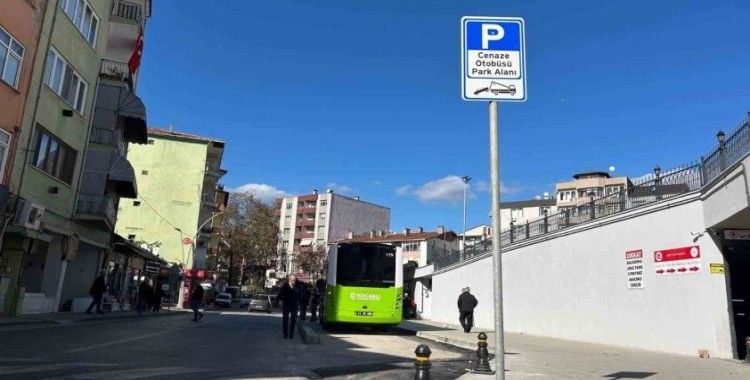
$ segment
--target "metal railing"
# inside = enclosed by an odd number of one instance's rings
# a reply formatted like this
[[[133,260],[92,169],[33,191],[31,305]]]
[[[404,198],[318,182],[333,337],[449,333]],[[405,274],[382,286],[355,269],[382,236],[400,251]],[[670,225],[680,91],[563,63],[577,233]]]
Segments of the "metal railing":
[[[512,223],[508,229],[501,232],[501,243],[503,247],[601,218],[646,205],[655,203],[697,190],[720,176],[722,172],[744,157],[750,150],[750,117],[725,139],[722,131],[717,136],[719,144],[711,153],[702,157],[700,161],[672,169],[663,173],[659,170],[627,188],[615,193],[597,197],[591,196],[588,201],[579,202],[573,206],[566,207],[553,214],[521,224]],[[436,270],[479,256],[491,253],[491,241],[487,240],[477,247],[467,248],[467,252],[463,254],[457,250],[444,251],[434,256],[433,261]]]
[[[93,127],[92,126],[90,136],[90,142],[116,147],[120,153],[125,153],[125,146],[120,131],[117,131]]]
[[[115,80],[125,80],[129,74],[129,69],[127,63],[120,62],[104,59],[102,59],[102,63],[101,67],[100,76]]]
[[[96,196],[80,194],[76,206],[76,214],[83,216],[88,216],[101,217],[107,220],[112,225],[114,225],[116,220],[116,211],[113,198],[108,196]]]
[[[141,8],[139,4],[121,0],[115,0],[113,6],[112,15],[128,20],[137,22],[141,22]]]

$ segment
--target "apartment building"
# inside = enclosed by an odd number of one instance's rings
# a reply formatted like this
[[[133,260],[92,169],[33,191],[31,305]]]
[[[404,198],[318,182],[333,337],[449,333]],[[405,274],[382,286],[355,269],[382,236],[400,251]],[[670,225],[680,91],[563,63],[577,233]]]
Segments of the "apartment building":
[[[227,172],[221,167],[225,143],[220,140],[177,131],[170,129],[149,128],[147,144],[132,146],[127,154],[135,170],[139,186],[138,197],[128,202],[121,202],[116,232],[130,241],[153,247],[152,251],[168,262],[179,265],[184,269],[206,269],[209,256],[215,256],[220,248],[221,216],[228,199],[228,194],[218,180]]]
[[[546,196],[528,200],[504,202],[500,202],[500,217],[501,230],[505,230],[510,228],[511,224],[515,226],[522,225],[528,222],[542,218],[546,212],[549,216],[556,212],[558,208],[556,204],[556,200]]]
[[[312,251],[317,246],[324,246],[329,243],[345,239],[351,234],[357,234],[368,233],[373,230],[388,230],[390,226],[390,209],[382,206],[363,201],[357,197],[353,198],[338,194],[329,190],[323,194],[315,190],[311,194],[280,198],[275,201],[276,213],[279,217],[280,234],[279,255],[276,268],[277,275],[281,276],[294,271],[293,260],[294,255]]]
[[[102,69],[104,59],[120,59],[110,43],[121,45],[120,55],[132,55],[139,35],[125,30],[143,30],[150,8],[150,0],[128,2],[132,9],[141,9],[142,18],[130,19],[120,12],[120,0],[51,0],[46,1],[25,1],[35,9],[20,9],[24,18],[15,22],[31,23],[31,35],[39,31],[36,42],[28,39],[29,31],[14,34],[9,46],[15,53],[14,59],[22,58],[19,86],[28,79],[28,87],[20,126],[13,137],[18,148],[10,170],[9,190],[14,196],[14,219],[4,231],[0,266],[3,274],[12,284],[26,289],[20,312],[27,313],[47,312],[65,309],[77,295],[86,295],[90,284],[110,248],[117,198],[124,196],[133,196],[136,188],[134,179],[127,171],[127,161],[114,153],[125,151],[111,141],[106,144],[110,153],[109,159],[99,161],[96,169],[109,175],[99,177],[101,197],[110,197],[95,204],[87,199],[92,181],[89,177],[95,171],[87,163],[95,153],[91,141],[98,138],[92,133],[92,123],[96,118],[98,127],[123,132],[121,144],[139,141],[138,134],[145,134],[145,108],[140,106],[138,112],[125,115],[122,108],[115,107],[109,120],[99,120],[100,116],[96,111],[102,101],[97,95],[103,82]],[[6,16],[2,23],[12,23]],[[13,67],[5,63],[3,70]],[[17,45],[23,45],[23,55]],[[4,0],[2,7],[10,5]]]
[[[353,235],[341,242],[366,242],[387,244],[396,246],[397,250],[401,251],[404,264],[411,262],[416,263],[418,267],[422,267],[432,262],[432,258],[438,255],[457,250],[459,246],[458,237],[454,232],[448,230],[443,227],[439,227],[433,231],[425,231],[421,226],[415,229],[405,228],[400,232],[393,232],[373,230],[366,234],[358,235]]]
[[[464,245],[468,248],[477,246],[483,242],[487,242],[490,241],[492,233],[492,227],[487,225],[479,225],[466,230],[463,234],[458,235],[459,243],[459,249],[463,249]]]
[[[556,202],[557,206],[560,211],[570,210],[574,212],[581,206],[590,202],[592,198],[597,198],[626,191],[632,184],[628,177],[612,177],[608,172],[595,172],[576,173],[571,181],[556,183]]]

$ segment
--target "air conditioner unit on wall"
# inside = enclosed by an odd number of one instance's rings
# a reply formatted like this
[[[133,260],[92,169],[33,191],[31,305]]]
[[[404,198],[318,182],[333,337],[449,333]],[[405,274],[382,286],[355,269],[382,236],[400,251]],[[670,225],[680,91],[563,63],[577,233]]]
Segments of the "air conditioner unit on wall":
[[[41,220],[45,210],[43,206],[24,199],[20,199],[18,205],[14,220],[14,223],[19,226],[34,230],[39,230],[41,224]]]

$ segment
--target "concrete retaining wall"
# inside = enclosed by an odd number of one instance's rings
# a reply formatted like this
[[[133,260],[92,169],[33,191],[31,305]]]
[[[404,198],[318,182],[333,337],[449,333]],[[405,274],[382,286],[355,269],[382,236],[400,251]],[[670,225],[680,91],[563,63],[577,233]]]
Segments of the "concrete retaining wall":
[[[709,273],[709,263],[723,263],[723,257],[713,239],[705,231],[703,207],[698,194],[690,194],[670,201],[630,211],[589,224],[552,234],[546,238],[511,247],[503,255],[505,331],[692,355],[697,355],[699,349],[707,349],[712,357],[732,358],[732,342],[725,276]],[[479,328],[491,329],[493,325],[492,295],[492,260],[488,257],[433,275],[432,320],[456,324],[458,316],[456,301],[462,287],[469,286],[480,302],[475,314],[475,323]],[[657,276],[654,267],[654,251],[685,246],[700,246],[702,271],[696,274]],[[644,251],[644,289],[630,289],[627,282],[625,252],[639,249]]]

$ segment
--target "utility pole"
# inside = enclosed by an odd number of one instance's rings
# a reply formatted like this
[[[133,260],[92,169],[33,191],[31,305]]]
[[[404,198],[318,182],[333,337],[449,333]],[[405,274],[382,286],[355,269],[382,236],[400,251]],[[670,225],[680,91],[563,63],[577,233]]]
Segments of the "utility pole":
[[[494,316],[496,329],[494,334],[495,352],[495,364],[496,378],[501,380],[505,378],[504,347],[503,306],[502,281],[502,269],[501,250],[500,217],[499,202],[500,204],[500,187],[499,183],[500,179],[499,156],[499,134],[498,105],[497,101],[490,101],[489,106],[490,163],[491,173],[492,246],[493,270],[494,307],[495,305]]]

